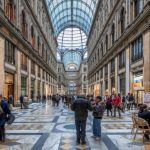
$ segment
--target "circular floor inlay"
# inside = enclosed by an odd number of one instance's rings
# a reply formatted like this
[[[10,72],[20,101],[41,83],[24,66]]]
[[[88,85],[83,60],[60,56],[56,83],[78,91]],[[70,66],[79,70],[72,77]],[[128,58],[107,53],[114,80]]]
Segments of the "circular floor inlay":
[[[75,128],[76,130],[75,125],[76,124],[70,123],[66,124],[60,124],[56,126],[56,129],[61,131],[68,132],[75,132]],[[87,124],[86,127],[86,129],[87,131],[91,129],[91,126]]]

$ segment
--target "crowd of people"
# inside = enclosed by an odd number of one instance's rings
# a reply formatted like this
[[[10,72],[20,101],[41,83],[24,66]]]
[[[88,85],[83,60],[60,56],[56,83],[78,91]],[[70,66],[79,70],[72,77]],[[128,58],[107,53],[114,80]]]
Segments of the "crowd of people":
[[[116,113],[118,112],[119,119],[120,117],[121,119],[121,114],[128,110],[135,108],[139,108],[138,116],[148,121],[149,125],[150,123],[150,108],[149,108],[144,104],[143,104],[139,106],[137,105],[134,97],[133,94],[130,93],[129,92],[127,96],[122,96],[119,94],[108,95],[103,97],[99,96],[95,97],[95,98],[91,95],[84,96],[68,95],[60,95],[58,94],[47,97],[43,95],[42,102],[46,102],[47,98],[52,101],[52,106],[54,107],[58,107],[61,100],[63,105],[68,107],[72,109],[72,111],[75,111],[75,121],[77,138],[77,142],[79,145],[80,141],[82,144],[86,144],[85,135],[86,137],[86,122],[88,115],[88,111],[92,111],[93,119],[93,133],[92,137],[96,140],[100,140],[101,138],[101,123],[105,110],[107,115],[107,116],[116,117]],[[7,117],[6,116],[11,113],[11,109],[13,102],[13,97],[14,96],[10,95],[8,100],[6,100],[0,93],[0,141],[4,141],[5,139],[5,125]],[[28,101],[28,97],[27,95],[23,96],[21,94],[20,99],[21,110],[25,106],[25,101]],[[149,140],[149,133],[145,133],[145,138]]]
[[[138,116],[139,114],[139,117],[143,118],[148,121],[149,125],[150,123],[150,108],[148,109],[146,105],[142,105],[138,107],[135,101],[133,94],[128,93],[128,94],[125,98],[125,96],[120,97],[122,96],[119,94],[115,94],[110,96],[106,96],[104,97],[98,96],[95,98],[94,99],[92,95],[90,96],[85,97],[83,96],[76,97],[78,98],[74,101],[73,102],[71,108],[74,112],[75,110],[75,120],[77,139],[77,144],[81,143],[84,144],[86,143],[85,139],[86,133],[86,122],[88,114],[88,110],[91,111],[92,111],[93,117],[93,133],[92,138],[94,138],[96,140],[100,140],[101,138],[101,121],[103,117],[105,110],[107,111],[107,116],[112,115],[110,116],[116,117],[116,113],[117,111],[120,119],[121,117],[121,113],[123,113],[127,110],[133,109],[133,107],[139,109]],[[145,133],[145,138],[149,139],[149,133]]]

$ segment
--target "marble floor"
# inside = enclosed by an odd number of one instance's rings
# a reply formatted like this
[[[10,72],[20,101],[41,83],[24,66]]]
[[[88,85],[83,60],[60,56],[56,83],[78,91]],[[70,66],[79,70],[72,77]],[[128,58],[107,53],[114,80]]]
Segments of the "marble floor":
[[[87,122],[87,130],[86,137],[87,145],[76,145],[76,135],[74,121],[74,113],[62,104],[58,107],[53,108],[50,100],[46,104],[40,103],[36,103],[30,104],[29,108],[27,109],[14,108],[12,112],[16,117],[15,121],[12,125],[6,126],[6,139],[7,139],[5,143],[0,143],[0,150],[150,150],[150,142],[143,143],[141,134],[138,134],[134,141],[133,136],[131,133],[132,122],[131,119],[131,112],[127,112],[123,114],[121,119],[112,117],[107,117],[105,113],[102,122],[102,139],[99,141],[95,141],[92,137],[91,139],[92,133],[92,116],[90,112]]]

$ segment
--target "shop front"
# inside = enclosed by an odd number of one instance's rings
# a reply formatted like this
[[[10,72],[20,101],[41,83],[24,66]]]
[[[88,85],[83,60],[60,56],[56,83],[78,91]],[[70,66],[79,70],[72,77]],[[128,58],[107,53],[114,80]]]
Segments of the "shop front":
[[[99,96],[100,94],[100,85],[98,83],[94,85],[94,96]]]
[[[143,83],[143,72],[142,71],[140,72],[133,73],[133,90],[135,97],[136,102],[139,104],[139,103],[143,103],[144,90]]]
[[[11,94],[14,98],[14,74],[13,74],[6,72],[5,73],[5,82],[4,91],[4,95],[2,95],[8,99]],[[16,103],[14,102],[13,102],[14,104]]]

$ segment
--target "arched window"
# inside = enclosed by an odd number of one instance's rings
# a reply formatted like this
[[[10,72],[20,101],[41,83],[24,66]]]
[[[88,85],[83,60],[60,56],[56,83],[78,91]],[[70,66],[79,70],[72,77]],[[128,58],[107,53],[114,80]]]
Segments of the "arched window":
[[[108,49],[108,35],[106,35],[106,40],[105,38],[106,42],[106,52]]]
[[[35,37],[34,28],[32,24],[31,29],[31,41],[33,48],[35,45]]]
[[[6,0],[5,3],[6,1],[5,10],[6,16],[8,17],[10,21],[15,22],[16,20],[16,6],[14,4],[13,0]]]
[[[121,34],[124,32],[125,28],[125,11],[124,6],[121,10],[120,16],[120,20],[121,30]]]
[[[27,27],[28,29],[28,25],[26,21],[26,15],[24,11],[22,11],[22,12],[21,16],[22,14],[21,19],[22,19],[21,23],[21,27],[23,35],[27,38],[28,34]]]
[[[111,34],[112,42],[112,46],[115,41],[115,26],[113,22]]]

